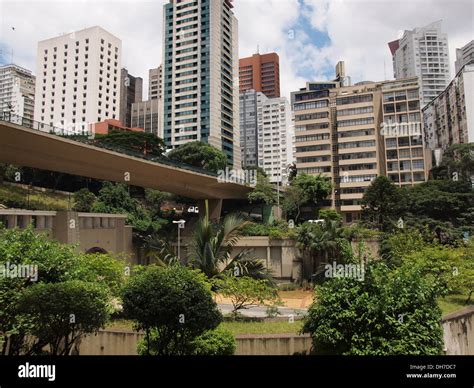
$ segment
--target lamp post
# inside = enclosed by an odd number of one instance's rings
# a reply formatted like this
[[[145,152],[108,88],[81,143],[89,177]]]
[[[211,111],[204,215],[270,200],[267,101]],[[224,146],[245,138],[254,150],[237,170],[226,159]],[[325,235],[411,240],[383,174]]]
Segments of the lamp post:
[[[185,228],[185,225],[186,221],[182,219],[178,221],[173,221],[173,224],[177,224],[178,228],[178,260],[180,260],[180,230]]]

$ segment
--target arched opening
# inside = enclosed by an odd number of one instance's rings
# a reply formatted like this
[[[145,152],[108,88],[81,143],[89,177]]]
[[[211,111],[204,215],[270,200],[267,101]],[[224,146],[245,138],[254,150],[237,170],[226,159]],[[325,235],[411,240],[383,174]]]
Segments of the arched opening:
[[[103,254],[107,254],[107,251],[105,249],[98,247],[93,247],[86,251],[86,254],[97,254],[95,253]]]

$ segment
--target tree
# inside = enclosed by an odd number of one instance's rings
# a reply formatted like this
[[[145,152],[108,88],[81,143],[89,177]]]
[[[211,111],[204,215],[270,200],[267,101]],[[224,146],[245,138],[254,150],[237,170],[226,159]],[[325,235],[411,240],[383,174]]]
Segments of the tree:
[[[294,216],[296,221],[298,221],[303,206],[316,206],[317,208],[321,206],[324,199],[328,197],[331,193],[332,187],[330,179],[320,174],[316,176],[303,173],[299,174],[292,180],[291,185],[287,190],[283,204],[283,210],[287,216]]]
[[[39,283],[28,288],[22,296],[19,302],[19,312],[26,315],[32,325],[30,333],[34,338],[34,342],[27,354],[28,355],[42,354],[44,346],[49,346],[51,355],[69,355],[75,342],[85,335],[97,332],[100,328],[104,327],[109,315],[108,300],[106,289],[97,283],[89,283],[77,280],[72,280],[59,283]]]
[[[239,275],[244,275],[259,279],[270,279],[270,275],[264,267],[262,261],[251,256],[249,250],[243,250],[234,257],[231,256],[232,251],[241,236],[241,230],[248,223],[241,216],[231,214],[226,216],[221,222],[214,224],[210,222],[206,208],[206,214],[196,225],[188,253],[189,262],[192,267],[201,271],[209,278],[215,277],[228,270],[239,271]]]
[[[97,146],[115,149],[118,151],[129,151],[135,153],[141,154],[145,156],[158,158],[162,157],[165,151],[165,145],[163,140],[151,133],[144,132],[124,131],[118,131],[114,130],[105,135],[99,135],[91,142]]]
[[[220,295],[231,299],[233,307],[232,313],[235,314],[240,310],[249,308],[250,306],[261,305],[266,305],[269,303],[272,305],[279,301],[278,293],[276,287],[270,286],[267,281],[254,279],[246,276],[234,276],[231,274],[227,274],[221,278],[214,281],[214,283]]]
[[[291,183],[297,175],[298,174],[296,164],[294,163],[288,166],[288,173],[289,171],[288,177],[288,181]]]
[[[440,179],[453,181],[465,181],[470,182],[471,176],[474,175],[474,143],[467,143],[465,144],[456,144],[449,147],[444,153],[440,165],[435,167],[431,171],[431,175],[436,179]]]
[[[19,304],[25,292],[31,287],[37,284],[58,284],[74,280],[78,280],[101,285],[106,288],[108,300],[120,289],[124,271],[123,266],[113,257],[109,255],[94,255],[88,256],[76,253],[73,246],[64,245],[50,239],[45,235],[35,233],[31,226],[23,230],[0,228],[0,271],[5,268],[25,268],[24,276],[0,276],[0,339],[1,355],[18,355],[30,352],[28,337],[32,330],[36,330],[35,323],[32,318],[19,312]],[[82,322],[85,326],[88,322]]]
[[[388,178],[384,176],[379,176],[370,185],[365,192],[361,202],[362,208],[362,216],[365,221],[383,231],[391,230],[395,221],[402,217],[404,208],[404,198],[400,189],[390,182]]]
[[[318,215],[318,219],[321,219],[327,222],[330,221],[335,221],[340,224],[342,221],[342,216],[340,213],[333,209],[320,209]]]
[[[319,276],[324,270],[322,269],[324,264],[330,261],[343,262],[347,262],[353,260],[351,246],[348,240],[342,238],[342,230],[339,226],[339,222],[335,221],[327,221],[322,224],[310,223],[306,223],[302,224],[298,232],[297,241],[297,247],[301,249],[304,254],[311,264],[311,275]]]
[[[175,161],[197,167],[216,173],[220,170],[224,170],[227,166],[228,162],[226,155],[220,150],[206,143],[198,141],[189,142],[174,149],[168,153],[168,158]]]
[[[193,271],[181,266],[162,267],[149,266],[133,276],[124,288],[123,297],[123,304],[124,314],[129,318],[135,321],[137,329],[145,331],[145,355],[182,355],[189,354],[193,351],[192,342],[205,332],[216,328],[223,318],[213,299],[210,290],[210,285],[205,283],[204,278]]]
[[[86,188],[84,188],[74,193],[74,203],[73,210],[80,212],[91,212],[91,211],[96,200],[96,196]]]
[[[331,278],[316,288],[315,301],[309,310],[302,331],[311,335],[313,344],[313,351],[318,354],[330,355],[437,355],[441,354],[443,343],[443,335],[441,325],[441,311],[437,303],[439,292],[438,287],[429,279],[424,277],[418,268],[405,268],[392,271],[382,262],[369,262],[365,269],[364,281],[349,277]]]
[[[266,205],[275,205],[277,202],[277,194],[275,191],[275,189],[266,176],[260,173],[257,173],[257,183],[253,190],[248,194],[248,199],[250,203],[260,203],[262,206],[262,217],[263,219],[264,207]]]

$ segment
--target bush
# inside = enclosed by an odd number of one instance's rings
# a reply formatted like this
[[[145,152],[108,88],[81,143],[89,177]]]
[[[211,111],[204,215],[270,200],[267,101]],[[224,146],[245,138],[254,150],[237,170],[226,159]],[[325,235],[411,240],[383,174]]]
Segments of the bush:
[[[236,348],[236,341],[232,333],[229,331],[219,327],[219,328],[204,333],[196,339],[193,343],[194,348],[193,353],[194,355],[207,356],[211,355],[220,356],[234,355]]]
[[[422,271],[417,268],[404,268],[391,271],[384,262],[368,263],[363,282],[351,277],[331,278],[316,288],[315,302],[309,309],[302,331],[311,334],[314,352],[318,354],[347,355],[439,355],[442,349],[443,337],[441,325],[441,311],[437,303],[439,289],[429,278],[423,277]]]
[[[123,297],[123,307],[125,316],[135,321],[136,328],[146,331],[143,354],[168,355],[180,355],[191,354],[193,341],[206,331],[216,328],[223,318],[213,299],[210,290],[210,285],[204,282],[202,275],[179,265],[165,267],[157,267],[151,266],[143,269],[133,276],[124,288]]]
[[[49,346],[51,355],[68,355],[75,341],[87,334],[95,333],[101,328],[105,326],[109,316],[108,300],[106,289],[102,286],[77,280],[58,283],[37,284],[28,288],[20,299],[19,306],[19,312],[25,314],[32,325],[30,334],[35,337],[34,343],[31,347],[29,354],[41,354],[44,347]]]
[[[96,200],[96,196],[86,188],[82,188],[74,194],[74,203],[73,210],[79,212],[91,212],[92,209]]]

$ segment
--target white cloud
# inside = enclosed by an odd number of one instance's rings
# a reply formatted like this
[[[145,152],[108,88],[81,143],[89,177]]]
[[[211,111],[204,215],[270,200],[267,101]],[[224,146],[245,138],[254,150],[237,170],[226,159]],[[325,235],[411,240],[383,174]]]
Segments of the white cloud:
[[[392,0],[354,0],[350,1],[334,0],[304,0],[311,9],[308,14],[315,29],[322,28],[329,36],[331,40],[331,46],[325,53],[327,59],[334,64],[339,60],[346,60],[346,73],[352,76],[354,81],[371,80],[376,81],[393,78],[393,72],[391,56],[387,43],[398,38],[400,31],[421,27],[442,18],[444,31],[448,33],[450,49],[450,60],[452,69],[454,69],[455,49],[461,47],[474,38],[474,3],[470,0],[404,0],[396,2]]]
[[[258,45],[261,53],[275,51],[280,55],[282,95],[289,97],[290,92],[303,87],[306,81],[327,79],[327,68],[333,69],[338,60],[345,60],[347,74],[352,76],[353,81],[391,79],[393,74],[391,58],[387,43],[397,38],[399,31],[421,26],[443,18],[443,27],[449,35],[452,67],[456,47],[460,47],[472,39],[474,35],[474,6],[471,0],[234,0],[234,10],[239,21],[239,46],[241,58],[256,53]],[[149,68],[158,66],[162,60],[161,52],[163,27],[163,5],[168,0],[81,0],[21,1],[0,0],[0,47],[4,44],[14,48],[14,61],[20,65],[35,70],[37,41],[94,25],[100,25],[121,39],[123,43],[123,64],[132,75],[140,76],[147,82]],[[304,30],[303,18],[309,21],[315,29],[327,33],[330,39],[330,45],[324,48],[320,42],[311,41],[311,34]],[[3,53],[8,59],[11,53]]]

